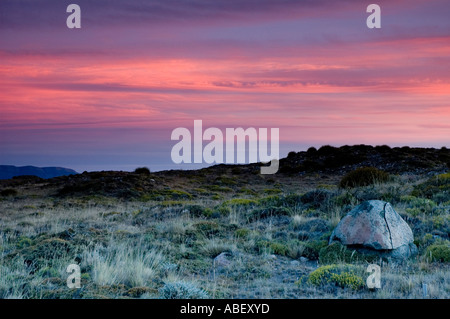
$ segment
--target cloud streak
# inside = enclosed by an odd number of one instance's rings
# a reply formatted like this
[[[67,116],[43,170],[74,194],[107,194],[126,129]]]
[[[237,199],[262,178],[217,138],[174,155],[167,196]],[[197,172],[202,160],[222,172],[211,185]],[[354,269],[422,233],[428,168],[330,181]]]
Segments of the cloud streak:
[[[103,166],[118,169],[132,165],[170,167],[170,132],[177,127],[191,127],[194,119],[202,119],[205,126],[226,127],[279,127],[285,154],[294,145],[305,147],[310,145],[363,143],[400,145],[449,146],[448,127],[450,120],[450,21],[445,13],[450,7],[446,1],[379,1],[383,11],[382,30],[370,30],[364,25],[367,14],[361,1],[228,0],[102,1],[77,1],[82,9],[82,30],[70,30],[65,27],[65,3],[58,1],[5,0],[0,2],[0,142],[2,148],[1,163],[25,164],[26,158],[40,159],[44,165],[57,159],[60,165],[72,166],[76,157],[77,169]],[[134,155],[131,161],[119,155],[122,151]]]

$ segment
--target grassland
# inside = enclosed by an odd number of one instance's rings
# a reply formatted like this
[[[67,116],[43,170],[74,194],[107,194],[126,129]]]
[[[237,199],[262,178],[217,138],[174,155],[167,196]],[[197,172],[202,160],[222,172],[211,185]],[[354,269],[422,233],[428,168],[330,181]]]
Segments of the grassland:
[[[322,168],[310,169],[308,162],[302,161],[298,170],[293,166],[299,155],[289,154],[284,170],[273,176],[259,175],[257,166],[218,166],[198,171],[142,172],[96,172],[47,180],[25,177],[4,181],[0,185],[0,298],[390,298],[450,298],[450,177],[447,167],[433,164],[412,168],[408,166],[400,172],[388,169],[389,165],[374,165],[388,172],[389,178],[355,187],[340,187],[344,175],[363,164],[339,165],[330,170]],[[419,254],[401,264],[383,260],[370,260],[343,247],[328,247],[328,238],[340,219],[354,206],[368,199],[388,200],[412,228]],[[368,263],[381,265],[381,289],[369,290],[365,284]],[[69,275],[66,271],[68,264],[79,264],[81,271],[81,289],[68,289],[66,282]],[[406,161],[391,164],[396,170]],[[428,287],[424,296],[424,284]]]

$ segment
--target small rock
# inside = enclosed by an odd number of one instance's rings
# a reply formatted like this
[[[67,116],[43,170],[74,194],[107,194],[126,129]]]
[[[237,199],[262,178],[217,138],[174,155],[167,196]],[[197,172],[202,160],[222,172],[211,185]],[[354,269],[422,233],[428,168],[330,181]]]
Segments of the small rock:
[[[300,265],[300,262],[298,260],[294,260],[290,262],[290,265],[295,267]]]

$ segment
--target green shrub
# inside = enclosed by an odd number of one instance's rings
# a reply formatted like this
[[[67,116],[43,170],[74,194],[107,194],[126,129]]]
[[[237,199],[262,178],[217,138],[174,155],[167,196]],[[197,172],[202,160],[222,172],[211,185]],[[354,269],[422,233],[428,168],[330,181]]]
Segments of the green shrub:
[[[431,178],[425,182],[416,186],[413,191],[411,195],[418,197],[424,197],[430,199],[434,199],[438,204],[443,203],[449,199],[450,193],[450,173],[445,173],[447,174],[442,174],[435,176]]]
[[[259,194],[255,191],[246,187],[242,187],[239,191],[239,193],[242,193],[246,195],[250,195],[254,196]]]
[[[188,282],[176,282],[172,283],[166,283],[159,291],[161,299],[205,299],[209,298],[208,293],[202,289],[198,288],[195,284]]]
[[[77,248],[68,241],[62,239],[56,238],[49,238],[43,240],[32,246],[26,247],[20,250],[21,255],[23,255],[26,263],[33,264],[38,267],[40,265],[53,262],[63,258],[73,256],[77,252]]]
[[[430,261],[445,262],[450,262],[450,244],[448,241],[447,243],[441,244],[435,244],[428,246],[425,252],[425,254],[426,258]]]
[[[254,249],[256,252],[260,254],[265,253],[267,252],[269,247],[271,243],[269,240],[265,239],[260,239],[255,242]]]
[[[21,227],[30,227],[34,226],[34,223],[33,223],[29,221],[22,221],[17,224],[17,225]]]
[[[345,206],[348,205],[353,205],[358,202],[357,201],[357,200],[351,193],[347,192],[345,192],[341,194],[332,198],[332,200],[333,204],[339,207]]]
[[[38,276],[47,278],[54,277],[58,277],[60,276],[59,272],[55,269],[51,267],[42,267],[37,273]]]
[[[330,281],[335,283],[338,286],[342,288],[346,288],[347,287],[356,290],[360,289],[364,287],[364,281],[361,277],[357,275],[352,273],[344,272],[345,273],[337,274],[332,274],[330,280]]]
[[[325,240],[314,240],[316,241],[312,241],[306,242],[302,255],[307,258],[313,260],[317,260],[319,257],[319,253],[322,248],[327,246],[328,244],[329,243]]]
[[[288,216],[292,215],[292,214],[291,210],[285,207],[268,207],[266,208],[260,208],[254,209],[249,217],[249,221],[253,221],[271,217],[280,216]]]
[[[219,224],[213,221],[201,221],[193,225],[196,230],[203,233],[207,235],[213,235],[219,232]]]
[[[272,196],[267,196],[259,199],[257,202],[258,206],[266,207],[269,206],[282,206],[284,202],[283,197],[284,196],[274,195],[270,195]]]
[[[209,195],[210,193],[211,192],[203,188],[193,188],[193,191],[199,194],[204,195]]]
[[[132,298],[139,298],[143,295],[154,295],[158,292],[156,289],[147,287],[133,287],[128,290],[125,295],[128,296]]]
[[[282,193],[282,190],[278,189],[264,189],[263,192],[269,195],[273,195]]]
[[[165,200],[161,202],[158,204],[162,207],[167,207],[182,206],[186,205],[187,202],[186,201],[176,200]]]
[[[243,206],[245,207],[254,206],[258,203],[256,201],[252,199],[240,198],[235,198],[223,203],[226,204],[227,204],[231,206]]]
[[[312,207],[314,208],[318,208],[326,201],[330,198],[332,193],[329,190],[325,189],[315,189],[304,194],[301,198],[301,202],[304,204],[308,204]]]
[[[144,175],[150,175],[150,173],[151,173],[149,168],[145,167],[139,167],[141,168],[136,168],[134,171],[134,173]]]
[[[215,182],[218,184],[229,186],[232,186],[237,184],[237,182],[234,178],[226,176],[223,176],[216,178]]]
[[[351,188],[370,185],[378,183],[388,182],[389,178],[389,174],[385,172],[374,167],[362,167],[357,169],[346,174],[341,180],[339,186],[342,188]]]
[[[203,187],[211,191],[218,192],[228,193],[233,192],[233,189],[229,187],[216,185],[207,185]]]
[[[288,251],[288,247],[282,243],[274,242],[269,245],[270,251],[277,255],[284,256],[286,255]]]
[[[235,236],[238,238],[244,238],[248,237],[251,232],[249,229],[245,228],[240,228],[235,231]]]
[[[31,239],[25,236],[22,236],[18,238],[16,245],[17,248],[20,249],[27,247],[32,246],[33,242]]]
[[[399,200],[407,203],[412,207],[419,207],[428,206],[431,208],[433,208],[437,205],[431,200],[426,198],[422,198],[409,195],[405,195],[407,196],[401,196]]]
[[[406,212],[413,216],[414,217],[421,214],[432,214],[437,205],[436,204],[433,200],[425,198],[420,198],[413,196],[408,195],[406,196],[401,196],[399,200],[405,203],[410,207],[406,207]]]
[[[415,244],[418,246],[423,247],[427,247],[434,243],[435,240],[432,234],[428,233],[425,234],[421,237],[423,238],[418,238],[415,240]]]
[[[189,215],[193,217],[200,217],[205,216],[207,217],[211,215],[212,213],[212,211],[208,211],[208,209],[202,206],[198,205],[189,205],[185,207],[189,212]]]
[[[213,215],[216,214],[220,216],[228,216],[231,212],[231,208],[225,205],[217,205],[213,210]]]
[[[330,264],[340,262],[348,263],[356,260],[361,259],[360,254],[353,250],[350,250],[345,246],[337,242],[336,242],[320,249],[319,254],[319,262],[322,264]]]
[[[271,206],[278,207],[295,208],[302,204],[301,197],[302,199],[302,195],[301,195],[293,193],[292,194],[282,195],[272,195],[261,198],[257,201],[258,206],[265,207]]]
[[[293,259],[297,259],[301,257],[304,250],[304,244],[300,241],[296,239],[288,241],[286,245],[288,249],[285,255]]]
[[[332,284],[342,288],[349,288],[354,290],[358,290],[364,288],[364,281],[362,277],[356,274],[354,268],[350,265],[339,265],[333,264],[320,267],[309,274],[308,282],[316,286],[320,286],[330,284]]]
[[[185,191],[173,189],[168,189],[170,190],[165,190],[162,192],[163,194],[164,195],[171,199],[177,200],[182,199],[191,199],[193,196],[189,193]]]

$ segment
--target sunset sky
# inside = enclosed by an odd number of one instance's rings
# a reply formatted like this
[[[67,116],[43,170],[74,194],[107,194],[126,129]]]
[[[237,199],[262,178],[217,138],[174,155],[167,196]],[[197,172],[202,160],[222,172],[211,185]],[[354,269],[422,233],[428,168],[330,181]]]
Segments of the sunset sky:
[[[176,142],[170,140],[172,131],[179,126],[193,130],[193,120],[203,120],[203,127],[280,128],[280,157],[291,151],[306,150],[309,146],[359,144],[401,146],[450,147],[450,0],[391,0],[387,1],[335,0],[95,0],[0,0],[0,164],[70,167],[80,172],[96,170],[131,170],[144,165],[153,170],[191,168],[173,164],[169,153]],[[366,8],[372,2],[381,6],[381,29],[368,29]],[[68,29],[66,7],[74,2],[81,7],[81,29]]]

